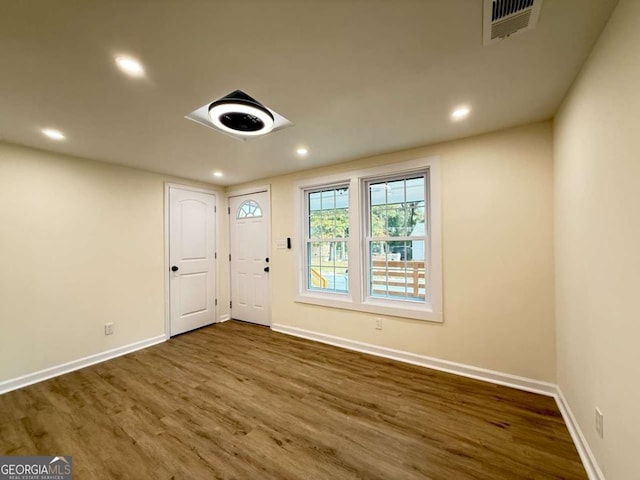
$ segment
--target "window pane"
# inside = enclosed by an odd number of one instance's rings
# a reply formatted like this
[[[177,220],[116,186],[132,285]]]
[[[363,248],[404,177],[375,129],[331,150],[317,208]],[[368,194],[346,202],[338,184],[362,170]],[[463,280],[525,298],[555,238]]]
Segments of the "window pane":
[[[407,235],[406,231],[405,222],[405,211],[404,204],[389,204],[387,208],[387,236],[403,236]]]
[[[318,239],[347,238],[349,221],[348,212],[348,188],[344,187],[340,187],[319,192],[313,192],[308,194],[308,214],[309,230],[308,234],[310,239]]]
[[[379,237],[384,236],[392,237],[405,236],[414,236],[413,232],[417,225],[421,223],[424,230],[425,176],[413,178],[379,182],[369,184],[369,236]],[[415,235],[424,235],[424,233]]]
[[[325,241],[323,242],[310,242],[308,245],[308,257],[310,261],[308,265],[308,288],[312,290],[328,291],[333,292],[344,293],[348,292],[348,261],[347,242],[343,241]]]
[[[335,208],[335,190],[327,190],[321,192],[321,202],[323,210],[331,210]]]
[[[425,208],[424,202],[409,202],[407,205],[407,228],[409,236],[421,236],[426,235]]]
[[[322,234],[322,211],[309,211],[309,238],[313,239],[316,238],[321,238]]]
[[[253,200],[247,200],[240,205],[236,214],[236,218],[238,219],[256,217],[262,217],[262,212],[258,204]]]
[[[348,190],[347,188],[338,188],[340,189],[336,189],[336,208],[339,209],[347,209],[349,201]]]
[[[399,180],[397,181],[389,182],[387,188],[388,192],[387,199],[387,203],[405,203],[405,180]]]
[[[370,236],[380,237],[386,235],[386,205],[376,205],[371,207],[370,212]]]
[[[334,215],[335,225],[334,238],[347,238],[349,235],[349,223],[348,208],[336,208]]]
[[[396,242],[375,242],[371,241],[369,245],[370,279],[370,296],[379,298],[396,299],[415,301],[425,301],[425,267],[424,260],[418,260],[412,259],[414,246],[419,250],[420,246],[415,244],[420,243],[424,250],[424,241],[414,242],[410,241]]]
[[[424,202],[425,196],[425,186],[424,177],[416,177],[418,178],[406,179],[406,202]]]
[[[369,185],[370,203],[372,206],[377,205],[385,205],[387,202],[387,182],[382,182],[380,183],[373,183]]]
[[[320,192],[313,192],[308,194],[309,211],[317,211],[321,210],[321,196]]]
[[[334,223],[335,225],[333,210],[329,211],[322,210],[322,225],[320,238],[334,238]]]
[[[313,266],[321,266],[322,264],[323,253],[322,252],[323,246],[323,242],[308,242],[308,256],[307,254],[308,261],[308,265]]]

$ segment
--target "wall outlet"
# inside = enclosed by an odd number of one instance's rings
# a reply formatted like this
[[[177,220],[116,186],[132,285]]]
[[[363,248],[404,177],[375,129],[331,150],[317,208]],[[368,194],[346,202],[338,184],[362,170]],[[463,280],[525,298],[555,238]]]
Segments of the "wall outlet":
[[[113,322],[109,322],[104,325],[105,335],[112,335],[114,332],[114,324]]]
[[[600,409],[596,407],[595,412],[595,422],[596,430],[600,438],[603,438],[603,414]]]
[[[382,330],[382,318],[378,317],[376,317],[375,320],[375,329],[380,330]]]

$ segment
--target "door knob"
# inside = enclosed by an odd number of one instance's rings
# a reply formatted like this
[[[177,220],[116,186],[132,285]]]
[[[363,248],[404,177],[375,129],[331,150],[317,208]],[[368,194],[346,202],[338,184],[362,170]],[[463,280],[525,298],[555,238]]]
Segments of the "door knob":
[[[179,270],[179,267],[174,265],[174,266],[171,267],[171,271],[175,272]]]
[[[269,266],[265,266],[267,267],[264,267],[264,272],[267,272],[267,274],[270,270]]]

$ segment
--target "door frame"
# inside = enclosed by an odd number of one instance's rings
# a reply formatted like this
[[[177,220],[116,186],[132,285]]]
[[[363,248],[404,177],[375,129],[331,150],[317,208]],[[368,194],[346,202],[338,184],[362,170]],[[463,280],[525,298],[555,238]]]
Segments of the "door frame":
[[[219,191],[170,182],[164,182],[164,270],[164,309],[165,313],[164,330],[165,336],[167,340],[171,337],[171,316],[170,293],[170,262],[169,239],[169,212],[170,204],[169,193],[171,188],[178,188],[184,190],[213,195],[215,199],[214,222],[216,231],[214,240],[214,248],[217,254],[218,245],[219,225],[219,216],[217,213]],[[214,258],[214,264],[216,279],[216,298],[220,299],[220,289],[218,271],[218,259]],[[219,305],[214,305],[215,319],[215,323],[219,322],[218,310]]]
[[[271,242],[272,236],[272,201],[270,183],[253,187],[230,190],[226,192],[228,212],[227,223],[228,221],[227,229],[228,233],[229,255],[231,255],[231,223],[230,198],[235,197],[266,192],[268,196],[269,210],[269,220],[267,224],[267,252],[271,266],[272,254]],[[267,313],[267,317],[269,322],[269,328],[271,328],[272,322],[272,299],[271,276],[267,275],[267,298],[269,306]],[[233,297],[232,272],[231,260],[229,260],[228,278],[229,288],[229,296],[230,302]],[[233,319],[232,307],[230,310],[230,318]]]

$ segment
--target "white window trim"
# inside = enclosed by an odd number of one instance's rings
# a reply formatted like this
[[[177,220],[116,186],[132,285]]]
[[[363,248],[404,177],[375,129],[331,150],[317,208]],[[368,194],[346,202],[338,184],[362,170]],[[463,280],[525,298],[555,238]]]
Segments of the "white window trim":
[[[347,299],[352,302],[351,293],[351,289],[349,285],[349,293],[341,292],[324,292],[316,290],[308,289],[308,281],[309,275],[307,262],[301,261],[302,269],[301,275],[303,278],[301,288],[307,294],[313,296],[317,295],[323,297],[329,295],[338,301]],[[307,240],[307,232],[309,232],[309,220],[306,214],[308,210],[308,197],[306,194],[315,189],[306,187],[302,191],[303,228],[302,233],[303,246],[301,250],[301,255],[305,256],[308,248]],[[344,187],[349,187],[349,209],[351,209],[351,188],[349,180],[341,183],[322,184],[321,190]],[[350,236],[346,241],[349,251],[351,247]],[[352,219],[349,215],[349,231],[352,227]],[[331,239],[322,239],[321,241],[331,241]]]
[[[296,302],[357,311],[437,322],[443,322],[441,214],[441,195],[440,162],[439,157],[429,157],[404,162],[334,175],[303,180],[297,183],[294,188],[294,216],[297,239],[296,243],[297,283]],[[362,269],[365,247],[362,228],[365,205],[362,195],[362,189],[365,181],[377,176],[410,174],[415,171],[423,171],[429,169],[429,181],[427,205],[429,209],[428,217],[430,236],[426,239],[429,243],[430,260],[428,265],[431,290],[430,295],[430,304],[416,304],[400,300],[378,299],[368,297]],[[349,274],[349,294],[340,294],[307,290],[307,285],[305,257],[306,253],[306,203],[305,192],[310,189],[322,188],[349,184],[349,237],[348,241],[349,263]]]

